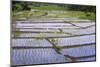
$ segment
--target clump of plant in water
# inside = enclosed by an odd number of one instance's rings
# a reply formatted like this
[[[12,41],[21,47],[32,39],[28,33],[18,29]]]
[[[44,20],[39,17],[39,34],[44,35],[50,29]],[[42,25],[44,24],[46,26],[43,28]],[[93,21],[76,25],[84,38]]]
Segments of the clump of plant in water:
[[[20,36],[20,33],[16,33],[18,32],[14,33],[14,37]]]
[[[19,31],[18,33],[19,29],[16,29],[17,32],[12,32],[14,35],[14,37],[20,36],[20,32]]]
[[[55,34],[64,34],[63,30],[61,29],[59,29],[59,32],[52,32]]]
[[[59,29],[59,33],[63,34],[64,33],[62,29]]]
[[[42,33],[39,33],[36,38],[37,40],[41,40],[45,38],[43,37],[46,36]]]
[[[59,43],[58,42],[58,39],[56,38],[49,38],[49,41],[55,44]]]
[[[72,33],[70,33],[66,32],[66,33],[61,29],[60,28],[58,33],[57,31],[57,34],[61,34],[72,35]]]

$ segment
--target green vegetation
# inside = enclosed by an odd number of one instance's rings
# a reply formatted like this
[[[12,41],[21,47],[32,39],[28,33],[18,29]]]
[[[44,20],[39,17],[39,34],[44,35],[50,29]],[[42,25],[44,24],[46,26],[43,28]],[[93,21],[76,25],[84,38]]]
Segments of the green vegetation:
[[[64,7],[59,7],[55,5],[46,5],[48,6],[43,6],[37,7],[33,6],[35,7],[32,7],[32,9],[45,10],[65,10]]]
[[[49,38],[49,41],[55,44],[59,43],[58,42],[58,39],[56,38]]]
[[[12,28],[17,31],[17,32],[12,31],[12,32],[14,36],[15,37],[21,36],[19,35],[22,33],[18,32],[20,30],[18,29],[16,29]]]
[[[56,38],[49,38],[49,40],[52,44],[53,42],[53,47],[56,51],[57,53],[61,53],[60,52],[62,48],[59,46],[57,46],[58,42],[58,39]]]
[[[71,18],[69,17],[74,18],[86,19],[95,20],[95,16],[96,17],[94,13],[90,12],[87,14],[85,12],[79,11],[67,11],[64,13],[59,13],[61,12],[57,13],[48,13],[48,15],[45,15],[46,12],[42,11],[33,12],[31,11],[26,12],[28,11],[25,11],[21,12],[16,12],[18,13],[14,12],[13,15],[13,19],[17,19],[19,20],[23,19],[21,20],[26,19],[26,20],[31,19],[44,18]],[[89,15],[88,16],[88,14],[89,14]]]
[[[45,18],[77,18],[84,19],[95,20],[96,14],[96,7],[94,6],[77,5],[73,5],[61,4],[54,4],[48,3],[34,2],[29,2],[17,1],[13,1],[12,4],[12,16],[13,20],[26,20],[30,19]]]
[[[61,53],[60,52],[62,48],[60,46],[56,46],[54,45],[53,47],[56,51],[57,53]]]
[[[14,37],[16,37],[20,36],[20,33],[17,32],[12,34],[14,34]]]
[[[43,37],[46,36],[42,33],[39,33],[36,38],[37,40],[41,40],[45,38]]]

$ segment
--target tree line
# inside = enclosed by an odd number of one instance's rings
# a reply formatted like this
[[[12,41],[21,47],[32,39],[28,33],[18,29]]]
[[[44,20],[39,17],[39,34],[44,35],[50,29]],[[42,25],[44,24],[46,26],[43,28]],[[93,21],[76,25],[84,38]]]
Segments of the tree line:
[[[79,5],[65,4],[61,4],[47,3],[36,2],[32,2],[18,1],[12,1],[12,10],[15,11],[29,10],[34,9],[34,7],[48,6],[52,6],[51,5],[55,6],[59,8],[59,7],[66,8],[61,10],[67,10],[78,11],[91,12],[96,13],[96,6],[83,5]],[[53,10],[55,10],[54,8]]]

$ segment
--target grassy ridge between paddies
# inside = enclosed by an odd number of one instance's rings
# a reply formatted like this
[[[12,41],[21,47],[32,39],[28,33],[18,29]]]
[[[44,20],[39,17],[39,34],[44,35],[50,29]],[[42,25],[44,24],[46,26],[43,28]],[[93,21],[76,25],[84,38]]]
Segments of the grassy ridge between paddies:
[[[66,10],[66,11],[52,10],[36,10],[32,11],[23,11],[13,12],[12,17],[13,20],[25,20],[32,19],[45,18],[77,18],[82,19],[95,20],[95,16],[96,17],[94,13],[92,12],[84,13],[86,12],[80,11],[72,11]]]
[[[52,5],[48,4],[50,5],[36,7],[37,6],[28,6],[32,9],[36,9],[41,10],[65,10],[69,8],[65,7],[67,8],[64,7],[61,7],[56,5]]]

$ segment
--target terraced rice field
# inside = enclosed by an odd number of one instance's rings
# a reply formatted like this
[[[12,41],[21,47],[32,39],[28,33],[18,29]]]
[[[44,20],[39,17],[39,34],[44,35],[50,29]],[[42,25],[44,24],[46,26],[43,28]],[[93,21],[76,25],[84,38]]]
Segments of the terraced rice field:
[[[96,59],[96,51],[95,53],[96,48],[95,33],[95,22],[89,21],[80,21],[76,22],[68,21],[67,22],[63,21],[17,21],[14,23],[12,23],[12,35],[11,56],[11,63],[13,66],[30,65],[38,64],[57,63],[64,63],[73,62],[90,61],[95,61]]]

